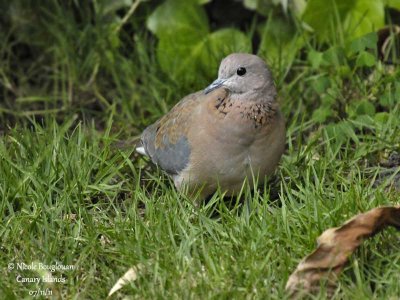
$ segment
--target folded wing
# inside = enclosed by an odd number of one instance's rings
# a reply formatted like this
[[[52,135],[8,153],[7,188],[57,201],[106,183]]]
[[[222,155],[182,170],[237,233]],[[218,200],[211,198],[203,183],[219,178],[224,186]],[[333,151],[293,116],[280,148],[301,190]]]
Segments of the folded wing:
[[[190,157],[191,149],[187,136],[188,129],[190,125],[190,118],[194,110],[202,98],[203,92],[201,91],[189,95],[184,98],[164,116],[156,122],[145,129],[141,137],[141,145],[135,150],[139,153],[149,156],[152,161],[165,171],[171,175],[176,175],[188,165]]]

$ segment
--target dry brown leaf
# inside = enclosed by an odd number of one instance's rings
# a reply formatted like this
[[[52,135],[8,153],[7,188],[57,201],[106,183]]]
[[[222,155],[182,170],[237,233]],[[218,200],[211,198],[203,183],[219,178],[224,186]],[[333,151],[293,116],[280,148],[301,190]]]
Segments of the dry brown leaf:
[[[372,236],[388,226],[393,226],[400,231],[400,206],[394,207],[382,207],[373,209],[365,213],[355,216],[340,227],[335,228],[331,228],[323,232],[318,239],[318,246],[316,250],[301,261],[294,272],[290,276],[286,285],[286,290],[292,298],[298,298],[304,295],[318,293],[321,287],[321,281],[326,281],[328,292],[331,295],[336,286],[336,281],[337,277],[347,262],[348,258],[363,241],[364,239]]]

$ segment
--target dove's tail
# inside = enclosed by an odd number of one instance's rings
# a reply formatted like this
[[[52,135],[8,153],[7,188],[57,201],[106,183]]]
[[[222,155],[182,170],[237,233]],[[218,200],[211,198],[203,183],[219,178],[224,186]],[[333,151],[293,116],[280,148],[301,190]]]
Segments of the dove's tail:
[[[148,154],[146,152],[144,147],[142,146],[138,147],[137,146],[136,150],[138,153],[143,155],[148,156]]]

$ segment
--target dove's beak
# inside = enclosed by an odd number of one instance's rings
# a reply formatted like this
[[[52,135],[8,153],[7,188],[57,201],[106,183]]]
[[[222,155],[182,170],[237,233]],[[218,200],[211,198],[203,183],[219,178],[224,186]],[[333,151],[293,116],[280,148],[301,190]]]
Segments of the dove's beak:
[[[215,81],[211,83],[208,87],[204,89],[204,93],[207,94],[216,89],[222,86],[226,80],[227,79],[216,79]]]

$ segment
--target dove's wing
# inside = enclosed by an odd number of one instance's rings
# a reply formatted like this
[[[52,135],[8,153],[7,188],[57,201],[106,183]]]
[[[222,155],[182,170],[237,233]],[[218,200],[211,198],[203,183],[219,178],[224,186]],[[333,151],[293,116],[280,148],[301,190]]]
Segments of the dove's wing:
[[[152,161],[168,173],[172,175],[177,174],[187,166],[190,158],[191,148],[187,137],[187,133],[190,125],[190,120],[191,116],[198,106],[204,96],[203,90],[185,97],[169,111],[169,112],[156,122],[145,129],[141,137],[141,146],[136,149],[139,153],[149,156]]]

